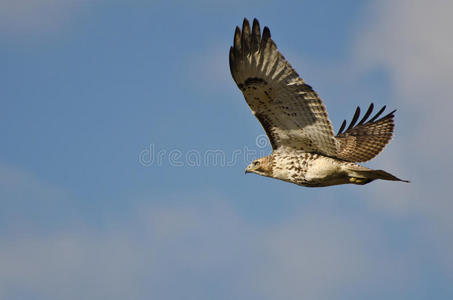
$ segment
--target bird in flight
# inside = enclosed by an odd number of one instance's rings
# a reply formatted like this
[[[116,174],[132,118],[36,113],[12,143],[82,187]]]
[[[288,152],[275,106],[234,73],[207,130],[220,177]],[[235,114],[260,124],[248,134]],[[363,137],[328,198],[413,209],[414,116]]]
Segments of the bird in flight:
[[[372,103],[358,124],[361,110],[358,106],[348,128],[345,120],[336,137],[325,107],[317,93],[300,77],[278,50],[267,27],[261,32],[259,23],[255,18],[251,28],[248,20],[244,19],[242,29],[236,27],[233,46],[229,50],[229,61],[232,77],[243,94],[252,112],[261,124],[270,141],[273,150],[271,154],[253,161],[247,167],[245,172],[265,176],[308,187],[320,187],[343,184],[354,184],[363,185],[377,179],[406,182],[383,170],[372,170],[356,163],[368,161],[380,153],[392,137],[394,126],[394,111],[380,118],[385,109],[385,106],[370,118],[374,107]]]

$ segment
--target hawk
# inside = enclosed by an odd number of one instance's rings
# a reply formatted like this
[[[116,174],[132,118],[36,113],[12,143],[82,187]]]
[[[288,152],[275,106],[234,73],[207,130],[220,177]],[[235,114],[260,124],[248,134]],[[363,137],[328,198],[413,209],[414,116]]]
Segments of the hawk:
[[[385,106],[369,119],[375,106],[371,104],[361,120],[357,123],[360,116],[360,108],[358,107],[349,125],[344,121],[336,137],[323,102],[311,86],[305,83],[278,50],[267,27],[261,32],[259,23],[255,18],[251,28],[248,20],[244,19],[242,29],[236,27],[233,46],[230,48],[229,59],[230,70],[233,78],[243,95],[252,112],[261,124],[269,140],[273,150],[271,154],[254,161],[247,166],[245,173],[253,173],[308,187],[320,187],[343,184],[354,184],[363,185],[377,179],[408,182],[382,170],[373,170],[357,164],[372,159],[383,150],[392,137],[394,126],[394,111],[380,118],[385,109]]]

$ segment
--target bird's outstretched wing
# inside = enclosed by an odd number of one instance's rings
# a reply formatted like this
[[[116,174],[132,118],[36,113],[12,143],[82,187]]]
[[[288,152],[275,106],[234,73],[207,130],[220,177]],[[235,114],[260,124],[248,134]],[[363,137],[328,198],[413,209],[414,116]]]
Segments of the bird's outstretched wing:
[[[343,132],[346,126],[346,121],[345,119],[336,137],[339,143],[338,153],[335,157],[352,162],[362,162],[370,160],[380,153],[392,138],[394,127],[394,123],[393,119],[395,110],[379,119],[377,118],[385,111],[385,106],[380,109],[370,120],[367,120],[373,110],[374,106],[372,102],[364,116],[356,126],[356,123],[360,115],[360,108],[358,107],[347,129]]]
[[[262,34],[257,20],[255,19],[251,30],[248,20],[244,19],[242,31],[237,26],[234,37],[234,46],[230,48],[229,58],[231,74],[236,83],[245,96],[246,101],[254,114],[260,122],[269,138],[273,149],[277,149],[281,147],[288,147],[309,152],[316,152],[330,156],[336,156],[338,151],[338,140],[334,135],[332,126],[327,114],[325,107],[316,92],[300,78],[296,72],[277,49],[276,45],[272,39],[268,28],[264,27]]]

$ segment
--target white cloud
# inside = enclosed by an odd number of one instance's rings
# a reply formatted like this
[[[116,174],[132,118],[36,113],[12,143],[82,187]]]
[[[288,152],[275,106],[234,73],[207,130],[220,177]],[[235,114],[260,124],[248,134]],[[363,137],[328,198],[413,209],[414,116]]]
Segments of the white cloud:
[[[86,0],[2,0],[0,3],[0,31],[12,34],[37,34],[57,31],[65,24],[70,21],[73,16],[78,13],[79,9],[90,2]]]
[[[266,241],[263,247],[268,251],[269,259],[269,264],[259,270],[257,281],[266,299],[335,299],[341,295],[350,293],[351,286],[358,295],[365,290],[379,288],[379,282],[390,280],[399,280],[410,277],[409,258],[403,262],[398,262],[396,257],[384,253],[382,245],[386,243],[385,238],[381,240],[381,254],[372,245],[377,241],[372,239],[367,241],[366,236],[379,235],[379,231],[357,218],[353,220],[325,213],[310,212],[270,231],[266,236]],[[416,274],[410,279],[416,281]],[[399,271],[396,265],[403,266]]]
[[[450,114],[453,109],[453,92],[451,88],[451,75],[453,71],[453,21],[450,16],[453,6],[453,2],[440,0],[427,2],[420,0],[416,1],[380,1],[370,9],[375,21],[371,26],[365,26],[359,34],[360,38],[358,42],[360,62],[369,67],[383,65],[388,69],[397,93],[396,98],[398,102],[408,108],[410,112],[416,115],[417,121],[411,124],[412,135],[410,140],[412,148],[425,150],[425,154],[449,155],[444,150],[451,145],[450,140],[453,136],[450,130],[453,124]],[[424,159],[431,157],[423,154]]]
[[[29,173],[14,167],[1,163],[0,164],[0,185],[2,192],[1,194],[4,201],[10,199],[14,199],[15,201],[22,200],[30,196],[34,196],[40,198],[55,198],[62,197],[63,191],[60,189],[50,184],[46,183]]]
[[[397,116],[398,134],[396,138],[399,142],[397,147],[392,147],[393,157],[387,156],[388,163],[413,182],[409,185],[390,185],[385,189],[375,189],[377,194],[374,203],[395,201],[404,203],[403,208],[419,215],[425,224],[427,239],[431,240],[439,249],[439,256],[444,260],[447,273],[453,276],[453,221],[450,213],[453,209],[450,193],[450,181],[453,176],[453,154],[450,150],[453,136],[451,129],[453,125],[451,114],[453,110],[453,92],[451,85],[453,70],[453,22],[451,16],[453,2],[449,1],[379,1],[370,6],[362,21],[363,25],[358,33],[356,63],[365,71],[384,67],[389,73],[395,93],[393,96],[400,110]],[[402,205],[390,206],[386,208],[401,210]]]
[[[255,223],[244,218],[230,205],[233,201],[215,193],[201,193],[197,195],[178,194],[158,198],[150,197],[120,218],[105,215],[102,220],[103,226],[88,223],[82,217],[69,222],[52,223],[58,230],[31,231],[20,228],[0,237],[0,298],[65,299],[125,299],[234,299],[243,297],[249,299],[273,299],[281,297],[288,299],[340,299],[352,294],[359,296],[377,290],[385,294],[403,293],[412,285],[416,285],[424,266],[417,261],[417,256],[404,250],[412,245],[395,246],[386,230],[365,216],[347,216],[325,206],[308,206],[296,211],[283,222],[275,222],[271,224]],[[21,221],[31,216],[31,227],[39,226],[43,219],[41,214],[34,218],[35,211],[40,206],[50,209],[49,203],[55,205],[67,198],[66,192],[16,168],[2,166],[0,170],[1,198],[11,202],[23,201],[24,214]],[[67,218],[68,213],[57,207],[58,213]],[[327,199],[312,199],[312,201],[327,201]]]
[[[227,90],[231,92],[232,87],[235,85],[230,73],[229,67],[228,56],[229,50],[226,43],[219,45],[213,45],[205,49],[203,53],[194,55],[190,57],[184,69],[187,71],[181,73],[181,81],[186,83],[188,78],[191,88],[195,87],[200,94],[207,90],[211,96],[212,95],[212,91]]]
[[[351,286],[359,295],[362,290],[380,288],[369,282],[385,282],[389,280],[410,280],[412,284],[418,280],[417,272],[413,272],[413,259],[409,254],[402,260],[396,255],[389,255],[386,246],[389,242],[381,231],[365,219],[335,216],[334,211],[327,212],[311,209],[297,213],[286,222],[269,225],[248,223],[218,195],[213,196],[203,195],[197,196],[175,195],[158,204],[150,204],[140,207],[123,223],[114,222],[102,229],[81,224],[53,233],[36,234],[31,237],[0,237],[0,298],[12,298],[24,295],[32,295],[38,299],[122,299],[131,297],[135,299],[234,299],[244,297],[248,299],[297,299],[306,298],[325,299],[340,298],[350,292]]]
[[[415,245],[405,245],[405,250],[396,246],[386,229],[378,228],[367,216],[354,218],[327,210],[320,212],[315,209],[296,212],[287,222],[265,226],[251,223],[243,218],[217,195],[177,195],[161,204],[152,204],[137,208],[136,214],[121,223],[112,222],[103,229],[81,223],[61,228],[58,232],[37,233],[32,236],[0,236],[0,298],[87,299],[182,299],[246,298],[251,299],[319,299],[348,298],[352,290],[388,291],[393,288],[400,291],[417,287],[424,260],[418,260]],[[391,170],[399,169],[398,176],[408,175],[413,184],[378,183],[366,186],[377,193],[371,208],[417,215],[426,231],[416,239],[421,243],[428,243],[437,249],[428,262],[445,263],[448,274],[453,274],[453,223],[451,219],[452,203],[448,196],[448,181],[453,177],[446,168],[451,165],[452,155],[443,147],[451,141],[450,127],[451,97],[448,80],[452,70],[448,48],[451,42],[447,37],[450,21],[445,17],[451,5],[444,1],[445,7],[439,7],[431,3],[413,2],[379,2],[366,18],[371,22],[360,33],[358,44],[360,59],[357,64],[368,70],[377,65],[386,67],[392,77],[400,110],[397,118],[400,125],[397,140],[392,142],[392,151],[383,153],[379,162],[379,168]],[[36,200],[32,208],[38,208],[42,201],[50,206],[67,197],[64,191],[17,169],[3,166],[0,170],[1,199],[23,201],[25,209]],[[214,67],[211,83],[222,82],[225,76],[231,81],[223,54],[206,58],[205,68]]]
[[[20,231],[37,232],[43,230],[59,230],[58,224],[63,223],[68,224],[73,221],[73,217],[76,211],[74,203],[70,194],[63,189],[37,177],[31,173],[12,166],[0,163],[0,226],[6,226],[8,234],[13,235]]]

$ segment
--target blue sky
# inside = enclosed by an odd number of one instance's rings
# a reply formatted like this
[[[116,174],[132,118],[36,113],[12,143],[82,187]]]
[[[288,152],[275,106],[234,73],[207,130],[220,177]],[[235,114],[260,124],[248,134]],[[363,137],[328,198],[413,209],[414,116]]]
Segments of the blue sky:
[[[0,299],[322,299],[451,299],[453,295],[453,203],[448,194],[453,165],[451,129],[453,56],[452,23],[449,13],[453,8],[449,1],[218,1],[142,1],[8,0],[0,2],[0,131],[2,142],[0,153]],[[259,19],[262,26],[269,26],[276,44],[297,71],[323,98],[336,131],[344,118],[350,119],[357,105],[366,108],[370,102],[397,110],[395,138],[379,157],[365,165],[386,170],[413,183],[374,182],[365,186],[345,186],[311,189],[243,173],[248,162],[243,153],[270,153],[270,146],[256,143],[263,133],[229,74],[228,55],[235,26],[241,24],[244,17]],[[238,155],[232,164],[204,160],[214,152],[224,156],[227,162]],[[155,156],[151,163],[148,153],[153,148]]]

